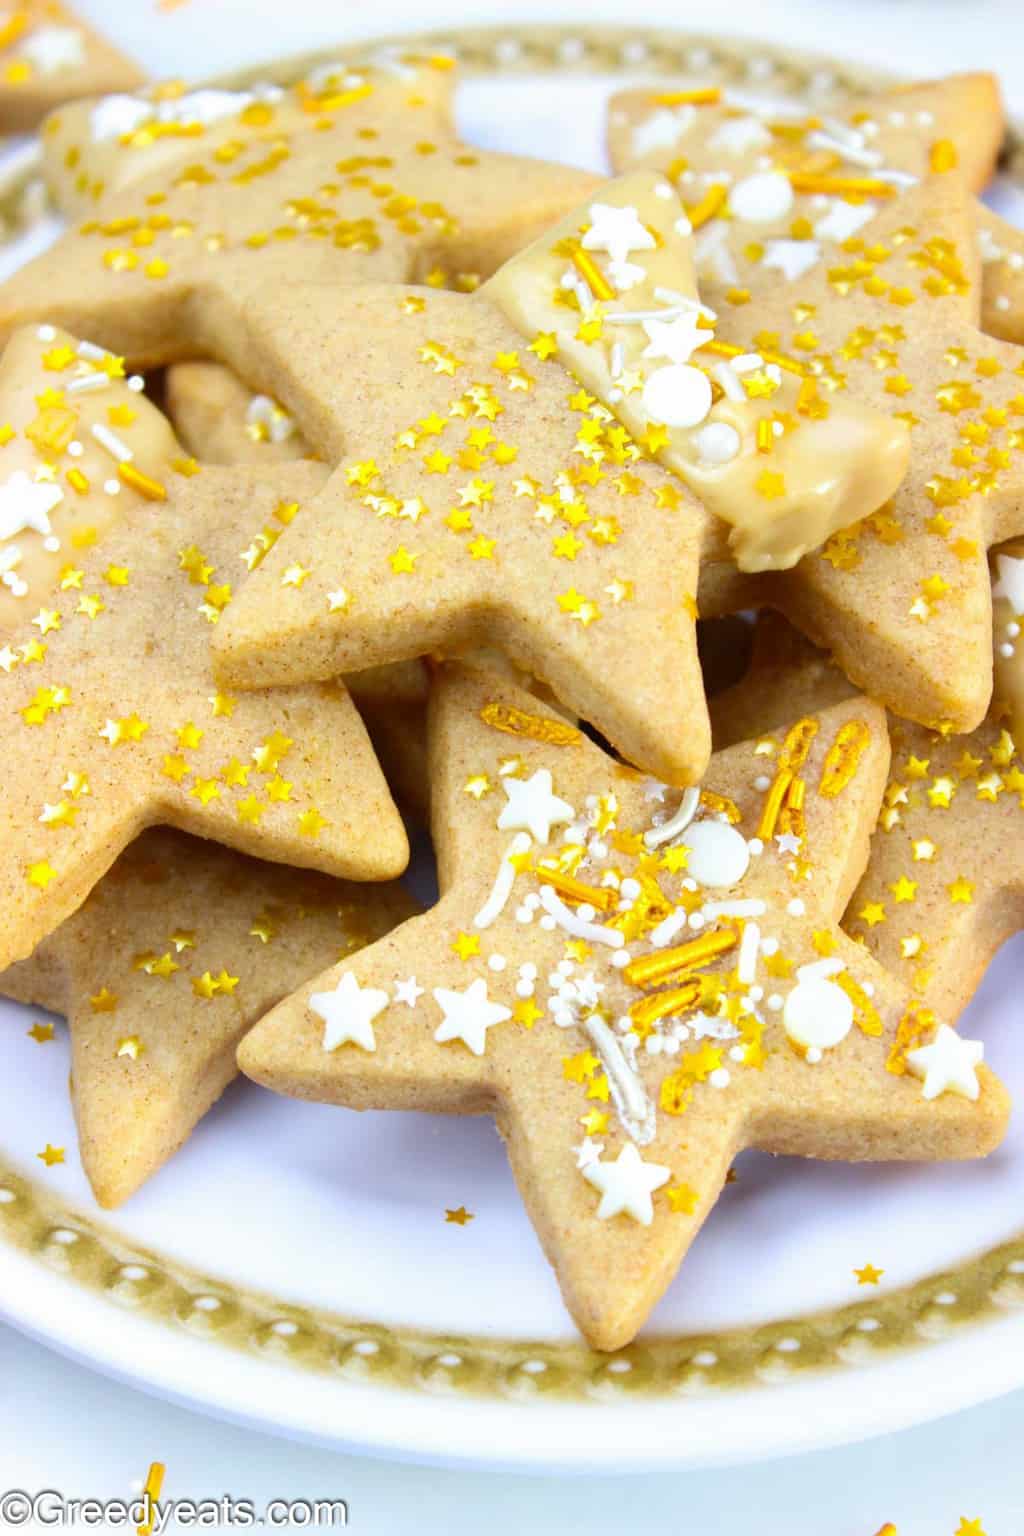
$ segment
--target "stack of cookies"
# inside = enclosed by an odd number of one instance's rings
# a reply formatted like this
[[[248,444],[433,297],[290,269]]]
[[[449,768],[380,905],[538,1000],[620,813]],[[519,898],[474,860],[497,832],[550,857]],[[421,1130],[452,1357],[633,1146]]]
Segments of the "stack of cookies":
[[[0,683],[6,752],[0,788],[0,991],[68,1015],[82,1161],[101,1205],[124,1201],[171,1156],[238,1069],[272,1091],[344,1106],[495,1115],[530,1214],[578,1327],[601,1350],[628,1344],[669,1284],[744,1146],[823,1159],[968,1159],[991,1152],[1007,1127],[1008,1095],[955,1024],[994,949],[1021,924],[1024,562],[1024,440],[1024,238],[974,203],[1003,139],[999,95],[990,77],[967,76],[844,103],[831,116],[781,108],[695,80],[611,100],[612,179],[467,147],[451,127],[451,60],[412,56],[239,92],[159,86],[60,106],[41,126],[51,195],[72,220],[62,239],[0,287]],[[430,822],[441,895],[424,913],[399,883],[409,856],[403,817]],[[748,627],[722,617],[757,611],[747,675],[706,699]]]

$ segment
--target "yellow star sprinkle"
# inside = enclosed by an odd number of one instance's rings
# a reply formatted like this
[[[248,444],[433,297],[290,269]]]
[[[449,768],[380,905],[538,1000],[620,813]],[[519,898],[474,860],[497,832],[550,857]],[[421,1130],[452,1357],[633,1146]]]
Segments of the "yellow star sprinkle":
[[[961,876],[946,887],[952,903],[970,904],[973,900],[974,892],[974,884]]]
[[[298,828],[301,835],[315,838],[329,823],[316,808],[311,808],[299,814],[298,821]]]
[[[889,888],[897,903],[907,903],[915,900],[918,887],[917,882],[911,881],[906,876],[902,876],[895,882],[890,884]]]
[[[115,1051],[115,1057],[125,1057],[136,1062],[144,1052],[144,1045],[136,1034],[132,1036],[124,1037],[118,1041]]]
[[[877,1285],[884,1274],[884,1270],[876,1268],[869,1263],[862,1267],[853,1269],[853,1273],[857,1279],[858,1285]]]
[[[403,544],[388,558],[392,571],[397,574],[413,572],[418,555],[411,554]]]
[[[45,860],[31,864],[28,869],[27,876],[30,883],[40,889],[45,890],[48,886],[57,876],[57,871]]]
[[[600,1059],[587,1050],[575,1056],[563,1058],[563,1074],[566,1080],[581,1083],[592,1078],[594,1073],[600,1065]]]
[[[696,1209],[699,1199],[698,1193],[686,1184],[667,1186],[664,1192],[673,1212],[689,1215],[693,1214]]]
[[[446,1223],[464,1226],[474,1219],[474,1214],[467,1211],[464,1206],[452,1209],[450,1208],[445,1210],[445,1219]]]
[[[535,1005],[531,999],[519,999],[512,1009],[512,1015],[515,1021],[527,1029],[532,1029],[534,1025],[543,1015],[543,1011]]]
[[[119,998],[104,985],[99,992],[90,997],[90,1005],[94,1013],[111,1013],[116,1010]]]
[[[65,1163],[65,1149],[61,1147],[55,1147],[48,1143],[44,1150],[36,1154],[39,1160],[43,1161],[47,1168]]]
[[[884,904],[879,902],[868,902],[857,915],[870,927],[876,926],[885,920],[885,913]]]
[[[480,955],[480,941],[478,935],[469,935],[461,931],[450,947],[458,956],[462,962],[473,956]]]
[[[491,788],[490,780],[486,774],[479,774],[468,777],[464,785],[464,792],[478,800],[490,792]]]
[[[44,1023],[37,1021],[26,1032],[29,1037],[40,1044],[54,1040],[54,1026],[52,1022]]]

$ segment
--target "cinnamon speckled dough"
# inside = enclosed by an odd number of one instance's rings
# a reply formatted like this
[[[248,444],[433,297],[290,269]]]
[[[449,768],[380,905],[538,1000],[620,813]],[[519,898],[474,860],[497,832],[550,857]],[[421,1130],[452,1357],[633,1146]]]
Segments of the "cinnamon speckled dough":
[[[680,796],[616,763],[530,697],[469,668],[445,668],[431,707],[430,749],[441,895],[438,906],[302,988],[258,1024],[239,1049],[243,1072],[281,1093],[356,1107],[495,1114],[506,1141],[517,1182],[575,1321],[596,1348],[613,1349],[629,1343],[668,1285],[742,1146],[834,1159],[975,1157],[993,1148],[1005,1130],[1006,1092],[984,1068],[978,1070],[976,1102],[949,1091],[926,1101],[909,1056],[933,1031],[915,1012],[910,994],[835,926],[863,864],[890,760],[883,713],[860,697],[801,722],[775,760],[743,743],[713,758],[695,820],[683,826]],[[766,789],[789,762],[806,793],[786,799],[788,827],[803,827],[798,859],[763,826],[777,795]]]
[[[473,149],[458,141],[451,126],[449,61],[436,60],[404,77],[362,75],[350,90],[313,92],[308,111],[290,115],[280,132],[273,109],[232,134],[231,154],[221,153],[220,130],[187,142],[186,154],[103,198],[89,218],[12,276],[0,290],[0,331],[43,315],[102,342],[141,366],[206,355],[221,325],[244,314],[248,296],[263,283],[283,292],[300,278],[323,285],[421,279],[432,273],[486,273],[597,185],[596,178],[580,170]]]
[[[127,843],[149,823],[165,821],[264,857],[364,879],[384,879],[401,872],[408,856],[405,835],[355,708],[339,683],[237,695],[217,685],[210,663],[210,635],[233,600],[239,571],[255,561],[322,483],[323,470],[305,463],[273,470],[205,469],[169,483],[166,503],[148,502],[80,561],[81,579],[35,624],[10,637],[8,669],[0,673],[7,767],[0,789],[0,888],[6,916],[0,949],[3,964],[23,957],[77,907]],[[81,595],[101,598],[101,608],[82,610]]]
[[[990,960],[1002,944],[1024,926],[1024,766],[1002,724],[990,717],[970,735],[943,737],[908,722],[890,718],[893,761],[868,865],[843,918],[843,927],[937,1014],[954,1021],[969,1001]],[[711,702],[715,745],[774,732],[795,713],[829,707],[851,695],[852,688],[834,665],[780,619],[770,617],[759,620],[753,664],[746,679]]]
[[[309,449],[285,409],[267,396],[255,396],[231,370],[214,362],[172,364],[164,377],[167,408],[175,427],[192,452],[203,462],[260,464],[289,461],[308,455]],[[425,738],[428,679],[424,661],[412,660],[369,668],[349,675],[345,682],[362,716],[379,759],[397,802],[421,820],[426,818],[429,806]],[[293,428],[273,441],[269,431],[252,431],[253,399],[268,402],[258,415],[262,423],[273,422],[279,412]]]
[[[295,284],[250,302],[243,327],[224,336],[222,349],[242,377],[274,389],[333,472],[323,492],[269,553],[214,636],[217,667],[226,684],[249,688],[279,684],[289,677],[329,676],[430,653],[452,654],[481,646],[501,649],[518,668],[545,681],[565,707],[596,725],[626,756],[680,782],[700,773],[706,757],[703,698],[694,634],[693,597],[707,516],[658,467],[639,459],[613,430],[596,462],[594,440],[605,428],[559,363],[539,359],[483,297],[383,286],[328,290]],[[292,565],[307,573],[298,587],[284,581]]]
[[[108,92],[130,91],[142,84],[143,70],[75,11],[55,0],[20,0],[17,6],[6,12],[0,24],[0,132],[26,131],[35,127],[48,112],[64,102]]]
[[[267,864],[168,829],[152,829],[130,846],[76,912],[28,959],[0,974],[0,994],[67,1015],[71,1036],[71,1082],[83,1166],[101,1206],[114,1207],[129,1197],[171,1157],[236,1074],[235,1050],[246,1029],[276,1001],[309,976],[378,937],[417,909],[400,884],[352,885],[306,871]]]

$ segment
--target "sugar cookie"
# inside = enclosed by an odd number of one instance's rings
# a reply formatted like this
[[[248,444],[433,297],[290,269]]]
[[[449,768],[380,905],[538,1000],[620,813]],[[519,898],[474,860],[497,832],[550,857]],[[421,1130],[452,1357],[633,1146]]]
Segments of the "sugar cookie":
[[[434,818],[442,891],[438,905],[280,1003],[241,1044],[242,1071],[279,1092],[358,1107],[496,1114],[527,1207],[577,1324],[598,1349],[628,1344],[668,1284],[743,1146],[834,1159],[973,1157],[992,1149],[1004,1131],[1008,1106],[1004,1090],[984,1067],[947,1049],[907,992],[835,926],[865,857],[889,758],[883,712],[862,697],[797,722],[770,763],[748,742],[715,756],[703,788],[679,795],[624,768],[530,697],[468,668],[447,668],[430,709]],[[701,886],[687,873],[688,839],[711,824],[731,833],[728,858],[707,855],[704,876],[733,878],[733,842],[745,847],[749,865],[736,886]],[[943,1061],[910,1060],[935,1044]]]

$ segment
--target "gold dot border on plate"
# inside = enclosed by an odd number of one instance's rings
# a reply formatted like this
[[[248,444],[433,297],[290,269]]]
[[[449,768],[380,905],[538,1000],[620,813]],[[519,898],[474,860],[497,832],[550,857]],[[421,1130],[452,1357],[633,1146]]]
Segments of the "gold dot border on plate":
[[[809,1316],[704,1334],[654,1335],[610,1356],[577,1343],[549,1343],[392,1328],[290,1303],[224,1281],[144,1248],[75,1211],[50,1192],[0,1163],[0,1239],[117,1306],[198,1337],[301,1368],[376,1385],[523,1400],[659,1398],[784,1382],[817,1371],[872,1363],[1024,1308],[1024,1234],[948,1271],[929,1276],[913,1285]],[[883,71],[749,40],[681,32],[670,28],[527,25],[432,31],[328,48],[233,72],[204,83],[239,89],[269,78],[288,85],[319,65],[335,60],[352,66],[387,53],[450,54],[466,78],[544,73],[592,76],[699,75],[703,82],[749,86],[823,107],[845,94],[897,83]],[[47,210],[34,143],[0,169],[0,244],[17,238]],[[1024,129],[1011,127],[1000,165],[1004,177],[1024,188]]]

